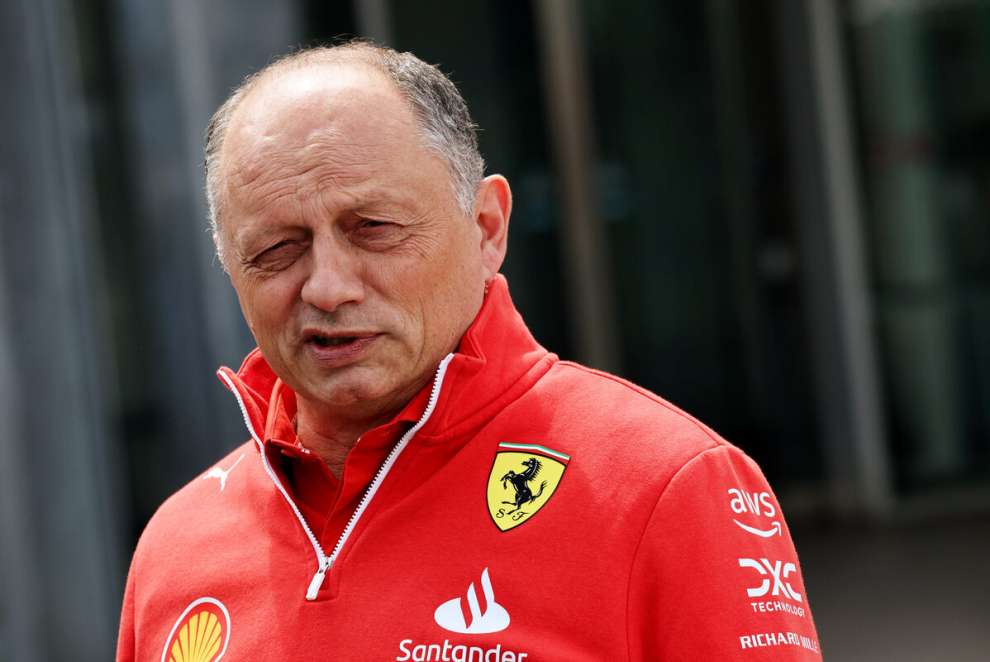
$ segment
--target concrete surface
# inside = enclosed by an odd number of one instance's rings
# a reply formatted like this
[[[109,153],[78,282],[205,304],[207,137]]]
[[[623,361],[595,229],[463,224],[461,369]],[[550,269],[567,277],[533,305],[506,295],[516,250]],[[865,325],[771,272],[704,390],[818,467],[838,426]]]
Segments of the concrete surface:
[[[862,528],[827,527],[806,529],[801,526],[792,532],[799,554],[825,660],[832,662],[990,662],[990,516],[945,521]]]

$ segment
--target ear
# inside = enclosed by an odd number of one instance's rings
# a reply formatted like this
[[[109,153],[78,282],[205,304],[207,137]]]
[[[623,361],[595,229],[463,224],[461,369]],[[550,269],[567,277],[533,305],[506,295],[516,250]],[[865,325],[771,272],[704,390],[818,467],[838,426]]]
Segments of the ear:
[[[485,280],[497,274],[504,260],[507,248],[507,234],[512,205],[512,195],[507,179],[498,174],[485,177],[479,186],[474,209],[474,221],[480,230],[482,263]]]

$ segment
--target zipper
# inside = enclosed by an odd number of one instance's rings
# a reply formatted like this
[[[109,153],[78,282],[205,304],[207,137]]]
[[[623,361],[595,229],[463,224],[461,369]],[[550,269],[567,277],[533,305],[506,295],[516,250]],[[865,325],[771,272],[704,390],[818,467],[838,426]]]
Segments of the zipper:
[[[327,555],[299,509],[277,476],[266,455],[263,443],[253,426],[241,396],[230,378],[223,372],[218,373],[234,395],[249,433],[259,449],[265,471],[284,498],[302,527],[314,550],[317,562],[317,569],[309,584],[305,597],[307,601],[315,600],[329,570],[333,565],[357,524],[399,456],[414,436],[427,422],[435,409],[447,368],[454,356],[451,352],[442,360],[437,369],[427,406],[420,418],[400,439],[392,449],[378,470],[340,536],[331,553]]]

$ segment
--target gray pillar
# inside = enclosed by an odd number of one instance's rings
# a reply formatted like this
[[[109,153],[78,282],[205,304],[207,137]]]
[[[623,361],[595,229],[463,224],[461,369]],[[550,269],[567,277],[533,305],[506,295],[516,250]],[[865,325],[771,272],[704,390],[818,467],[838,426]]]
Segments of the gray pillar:
[[[837,11],[830,0],[776,1],[782,49],[780,58],[787,101],[791,155],[795,180],[795,207],[801,240],[803,286],[808,306],[819,420],[822,428],[832,509],[883,518],[892,508],[892,491],[885,423],[882,411],[872,316],[873,312],[864,245],[858,167],[854,149]]]
[[[114,407],[113,368],[107,338],[100,253],[84,148],[87,118],[78,73],[72,66],[78,61],[70,6],[58,0],[17,0],[0,4],[0,87],[7,91],[0,112],[0,238],[0,417],[4,428],[0,440],[0,516],[1,658],[20,660],[101,660],[112,659],[124,564],[118,527],[121,517],[114,432],[107,420]]]
[[[596,161],[590,91],[588,82],[579,12],[565,0],[541,0],[535,5],[549,127],[562,195],[561,231],[564,243],[564,260],[567,271],[569,306],[573,320],[575,344],[580,361],[600,369],[618,372],[620,352],[615,313],[613,309],[612,279],[607,247],[607,236],[599,212],[595,177]]]
[[[933,130],[926,78],[925,36],[922,30],[927,14],[894,5],[873,15],[862,11],[857,31],[863,53],[864,107],[867,112],[871,153],[885,155],[872,164],[873,199],[871,221],[876,249],[879,298],[879,312],[893,410],[910,440],[909,478],[916,479],[948,478],[965,468],[967,443],[962,422],[956,352],[954,282],[947,250],[935,153],[921,146],[932,141]]]

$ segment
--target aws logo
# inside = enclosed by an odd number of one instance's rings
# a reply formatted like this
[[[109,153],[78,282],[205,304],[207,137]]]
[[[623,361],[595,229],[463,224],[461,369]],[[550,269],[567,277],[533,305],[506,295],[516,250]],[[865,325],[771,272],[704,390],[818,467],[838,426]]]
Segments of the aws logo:
[[[189,604],[176,621],[167,639],[161,658],[161,662],[217,662],[225,655],[230,636],[230,617],[227,608],[217,599],[210,597],[202,597]]]
[[[778,511],[773,502],[772,495],[768,492],[750,492],[731,487],[727,492],[731,498],[729,505],[733,513],[740,515],[746,514],[761,517],[768,517],[772,518],[777,516]],[[775,520],[771,522],[769,528],[760,528],[745,524],[737,519],[733,519],[734,523],[745,531],[757,536],[767,538],[777,535],[781,535],[782,527],[781,523]]]

